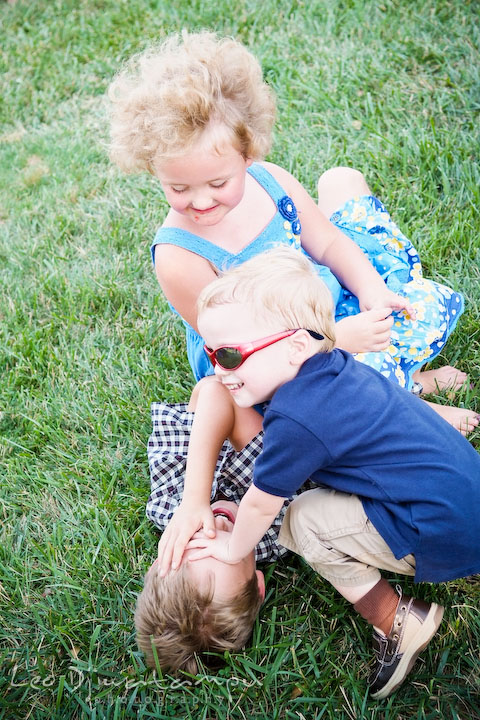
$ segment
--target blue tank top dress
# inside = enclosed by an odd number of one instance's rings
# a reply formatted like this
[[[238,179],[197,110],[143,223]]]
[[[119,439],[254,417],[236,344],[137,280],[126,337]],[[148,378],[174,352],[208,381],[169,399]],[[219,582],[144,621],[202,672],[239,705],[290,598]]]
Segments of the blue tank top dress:
[[[392,291],[408,297],[416,312],[415,321],[404,311],[395,313],[390,346],[386,351],[354,354],[355,359],[370,366],[401,386],[411,390],[413,383],[413,373],[438,355],[455,327],[464,307],[462,296],[445,286],[423,277],[419,256],[412,244],[400,231],[381,202],[373,196],[362,196],[349,200],[331,216],[330,221],[359,246]],[[295,247],[306,254],[301,245],[301,226],[294,203],[273,176],[260,164],[252,164],[247,171],[271,197],[277,209],[273,218],[260,234],[237,254],[233,254],[201,237],[179,228],[162,227],[157,232],[151,247],[151,255],[154,262],[156,244],[170,244],[181,247],[205,258],[220,271],[241,263],[275,245],[282,243]],[[336,309],[336,320],[360,313],[358,299],[345,289],[329,269],[310,258],[316,269],[331,291]],[[213,369],[203,349],[204,341],[185,320],[187,356],[196,380],[213,373]]]

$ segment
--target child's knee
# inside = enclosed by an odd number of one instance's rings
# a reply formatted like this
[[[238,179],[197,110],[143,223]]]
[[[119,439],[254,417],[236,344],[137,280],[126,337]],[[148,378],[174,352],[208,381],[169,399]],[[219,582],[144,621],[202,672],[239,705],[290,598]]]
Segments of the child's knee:
[[[323,173],[320,177],[317,184],[318,194],[318,205],[320,210],[328,217],[349,200],[354,197],[371,194],[364,175],[359,171],[353,168],[340,166],[331,168]]]
[[[317,489],[313,489],[304,492],[299,495],[288,505],[282,524],[280,535],[280,542],[290,549],[299,554],[302,554],[304,539],[312,524],[310,513],[311,515],[312,501],[315,505]]]
[[[338,166],[330,168],[320,175],[318,182],[318,187],[331,189],[336,187],[343,188],[348,187],[363,188],[368,187],[363,173],[357,169],[345,166]]]
[[[193,412],[196,409],[200,395],[207,398],[211,396],[213,400],[218,393],[222,393],[223,388],[214,375],[210,375],[199,380],[193,389],[189,400],[188,410]]]

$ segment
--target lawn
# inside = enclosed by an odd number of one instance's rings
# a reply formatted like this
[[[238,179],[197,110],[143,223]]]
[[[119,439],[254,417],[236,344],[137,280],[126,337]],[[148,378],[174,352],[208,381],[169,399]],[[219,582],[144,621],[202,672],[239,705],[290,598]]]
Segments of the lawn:
[[[415,667],[410,682],[386,701],[372,702],[365,690],[371,639],[367,627],[326,583],[294,556],[267,567],[267,595],[248,650],[226,657],[224,669],[195,676],[160,677],[146,669],[134,641],[132,613],[144,574],[155,552],[158,536],[143,514],[149,488],[145,446],[150,430],[149,404],[153,400],[184,401],[192,386],[181,325],[170,313],[150,266],[149,243],[167,208],[159,186],[150,176],[125,176],[109,162],[106,88],[124,59],[175,30],[209,28],[238,37],[256,53],[278,98],[278,117],[271,159],[294,173],[313,195],[320,172],[339,163],[359,168],[419,250],[426,274],[463,292],[467,308],[439,361],[469,372],[472,385],[455,400],[480,411],[479,331],[480,323],[480,169],[480,70],[478,4],[475,0],[308,0],[174,0],[1,0],[0,209],[0,505],[2,518],[0,552],[0,718],[60,719],[189,718],[195,720],[452,719],[480,719],[480,584],[477,578],[414,588],[419,597],[441,601],[447,608],[440,632]],[[480,450],[480,431],[470,438]]]

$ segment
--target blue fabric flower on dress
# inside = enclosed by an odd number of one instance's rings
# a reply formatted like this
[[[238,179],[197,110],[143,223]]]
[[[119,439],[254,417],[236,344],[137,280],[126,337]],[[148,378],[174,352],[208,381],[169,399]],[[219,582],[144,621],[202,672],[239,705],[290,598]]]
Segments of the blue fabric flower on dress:
[[[301,224],[298,218],[296,208],[294,202],[290,197],[285,195],[278,200],[277,205],[281,216],[285,219],[283,226],[286,232],[286,238],[294,248],[299,249],[301,245],[300,241],[301,229]]]
[[[280,212],[283,217],[290,221],[293,221],[297,219],[297,211],[292,199],[288,196],[284,196],[279,199],[277,204]]]
[[[292,222],[292,231],[294,235],[300,235],[301,231],[301,226],[300,221],[296,217]]]

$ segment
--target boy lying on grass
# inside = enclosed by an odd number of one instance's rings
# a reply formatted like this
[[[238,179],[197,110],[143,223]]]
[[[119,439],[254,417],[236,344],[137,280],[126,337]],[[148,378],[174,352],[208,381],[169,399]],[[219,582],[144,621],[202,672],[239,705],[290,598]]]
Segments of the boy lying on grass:
[[[367,366],[356,363],[348,353],[335,349],[330,295],[301,253],[288,249],[275,249],[243,264],[212,283],[200,295],[198,323],[217,377],[241,408],[265,403],[263,451],[256,461],[253,484],[242,499],[232,532],[217,530],[214,538],[200,530],[187,545],[188,561],[180,572],[191,574],[195,563],[210,557],[234,567],[248,557],[287,499],[309,478],[319,486],[298,498],[287,508],[279,542],[299,554],[352,604],[355,610],[373,626],[375,663],[369,683],[374,698],[385,698],[402,683],[422,649],[429,643],[441,623],[443,607],[407,596],[381,578],[379,569],[415,576],[415,581],[442,582],[480,572],[480,457],[466,439],[426,405]],[[174,582],[175,572],[166,573],[171,560],[159,556],[157,582]]]
[[[199,529],[211,536],[218,530],[232,532],[239,502],[252,482],[254,463],[262,448],[262,415],[250,408],[239,408],[232,401],[228,390],[212,376],[201,380],[194,389],[189,404],[152,403],[153,430],[148,443],[151,489],[146,510],[147,516],[163,533],[159,545],[159,555],[171,543],[182,546],[182,553],[192,534]],[[251,554],[241,563],[229,565],[210,557],[191,565],[185,561],[178,572],[161,578],[161,566],[157,559],[146,574],[144,588],[138,600],[135,618],[138,644],[145,653],[148,664],[155,668],[157,661],[161,669],[197,671],[196,656],[205,651],[239,650],[246,644],[264,595],[263,573],[255,570],[255,563],[271,562],[288,551],[278,545],[278,534],[286,507],[286,503]]]
[[[255,554],[253,550],[237,563],[231,565],[209,556],[194,563],[188,563],[188,556],[196,551],[186,550],[184,561],[179,570],[161,578],[159,560],[155,561],[146,574],[142,593],[138,597],[135,618],[138,645],[145,654],[147,662],[150,666],[173,671],[182,670],[195,674],[198,670],[196,656],[205,651],[239,650],[245,645],[251,634],[254,622],[265,595],[264,573],[256,569]],[[224,535],[232,532],[238,508],[237,503],[230,501],[217,501],[212,504],[215,529]]]

